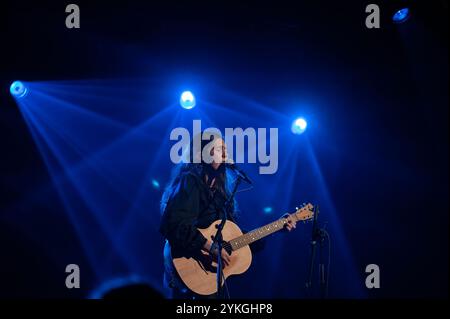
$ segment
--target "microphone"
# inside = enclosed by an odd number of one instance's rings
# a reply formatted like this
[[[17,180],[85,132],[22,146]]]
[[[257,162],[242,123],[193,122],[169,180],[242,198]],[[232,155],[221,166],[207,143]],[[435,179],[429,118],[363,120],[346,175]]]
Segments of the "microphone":
[[[229,168],[235,172],[240,178],[249,184],[252,184],[252,182],[250,178],[246,175],[246,173],[235,164],[232,159],[227,159],[225,163],[225,167]]]

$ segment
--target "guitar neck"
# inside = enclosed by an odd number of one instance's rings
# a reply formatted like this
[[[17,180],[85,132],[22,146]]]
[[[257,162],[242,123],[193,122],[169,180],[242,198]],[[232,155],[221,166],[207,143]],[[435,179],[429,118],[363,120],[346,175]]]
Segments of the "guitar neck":
[[[247,233],[229,241],[230,244],[233,250],[236,250],[250,244],[271,234],[284,229],[284,225],[289,221],[285,218],[280,219],[266,225],[251,231]],[[294,218],[297,217],[293,213]]]

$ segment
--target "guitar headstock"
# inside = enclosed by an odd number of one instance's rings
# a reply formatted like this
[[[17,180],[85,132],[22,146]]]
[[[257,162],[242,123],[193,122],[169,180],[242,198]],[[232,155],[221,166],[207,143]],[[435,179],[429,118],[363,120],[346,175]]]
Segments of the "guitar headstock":
[[[296,208],[296,212],[292,215],[294,215],[298,221],[307,221],[313,219],[314,215],[314,210],[313,212],[314,206],[310,203],[306,203],[308,204],[303,204],[300,208]]]

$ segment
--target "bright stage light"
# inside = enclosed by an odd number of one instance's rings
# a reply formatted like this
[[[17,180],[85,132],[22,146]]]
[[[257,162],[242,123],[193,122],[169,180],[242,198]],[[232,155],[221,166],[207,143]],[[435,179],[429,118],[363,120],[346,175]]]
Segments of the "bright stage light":
[[[294,134],[301,134],[305,131],[307,127],[307,123],[305,119],[303,118],[297,118],[292,124],[291,129]]]
[[[395,23],[402,23],[409,19],[410,13],[410,12],[409,8],[404,8],[402,9],[401,9],[396,12],[395,13],[392,18]]]
[[[25,96],[27,94],[28,90],[24,84],[20,81],[15,81],[11,84],[10,88],[10,92],[13,96],[17,98],[21,98]]]
[[[154,189],[158,189],[160,188],[160,184],[159,183],[156,179],[152,179],[151,182],[152,185]]]
[[[193,109],[191,108],[195,107],[196,103],[194,95],[190,91],[186,91],[182,93],[180,99],[180,104],[183,108],[188,109]]]

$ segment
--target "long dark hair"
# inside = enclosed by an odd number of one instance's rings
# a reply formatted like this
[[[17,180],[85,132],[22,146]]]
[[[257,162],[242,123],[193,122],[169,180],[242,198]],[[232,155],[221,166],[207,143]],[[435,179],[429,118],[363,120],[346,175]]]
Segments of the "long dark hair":
[[[194,140],[199,136],[194,136],[190,143],[187,154],[184,153],[185,161],[175,165],[171,173],[171,177],[163,193],[160,206],[161,215],[162,213],[163,215],[172,195],[179,184],[183,175],[191,173],[197,176],[203,182],[205,182],[205,176],[209,175],[213,170],[211,164],[204,162],[203,156],[200,156],[201,162],[199,163],[194,163],[194,158],[197,154],[194,154]],[[225,166],[221,165],[219,169],[214,173],[215,181],[212,187],[216,192],[218,192],[226,198],[230,196],[232,188],[233,180]],[[204,140],[201,138],[204,132],[199,133],[201,144],[199,152],[201,153],[205,147],[214,139],[223,139],[221,135],[214,133],[210,133],[210,139]],[[231,208],[231,213],[234,215],[237,209],[236,201],[233,201]]]

